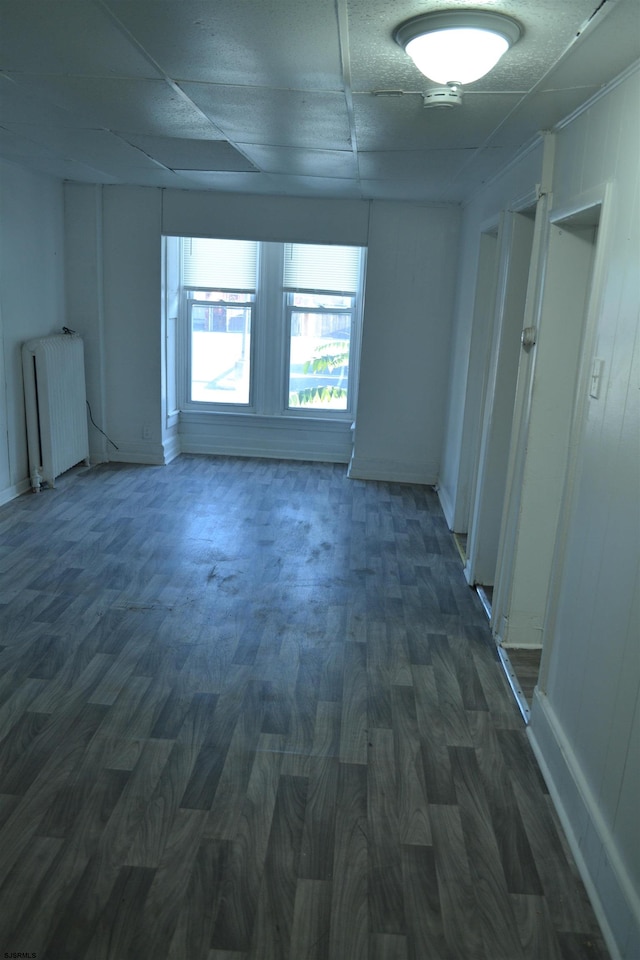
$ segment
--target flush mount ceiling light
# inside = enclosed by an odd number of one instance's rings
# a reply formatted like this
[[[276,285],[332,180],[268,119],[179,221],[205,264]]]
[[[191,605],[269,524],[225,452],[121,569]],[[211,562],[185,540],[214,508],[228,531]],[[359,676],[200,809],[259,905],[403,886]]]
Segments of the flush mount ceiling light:
[[[514,19],[501,14],[488,11],[455,9],[449,11],[427,13],[408,20],[395,29],[394,38],[405,50],[420,71],[434,83],[442,85],[440,96],[442,103],[446,100],[445,92],[449,88],[454,100],[460,101],[460,85],[474,82],[490,71],[497,63],[501,57],[521,36],[521,27]]]

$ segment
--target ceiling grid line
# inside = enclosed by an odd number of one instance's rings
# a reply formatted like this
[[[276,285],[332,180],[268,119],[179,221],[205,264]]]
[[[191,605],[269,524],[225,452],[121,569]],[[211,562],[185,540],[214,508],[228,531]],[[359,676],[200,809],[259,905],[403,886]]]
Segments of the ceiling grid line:
[[[394,38],[399,25],[421,14],[464,9],[465,0],[320,0],[308,5],[295,0],[119,0],[28,0],[0,0],[0,157],[51,176],[82,182],[323,198],[463,203],[533,142],[540,130],[554,128],[640,59],[640,6],[636,0],[531,0],[510,0],[508,14],[522,26],[522,34],[487,77],[465,86],[462,106],[423,108],[429,84]]]

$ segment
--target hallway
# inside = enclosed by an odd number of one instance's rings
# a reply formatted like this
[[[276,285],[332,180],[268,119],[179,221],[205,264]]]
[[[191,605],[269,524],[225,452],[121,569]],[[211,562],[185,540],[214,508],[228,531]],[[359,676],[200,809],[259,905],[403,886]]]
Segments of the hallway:
[[[428,960],[607,960],[606,948],[527,740],[524,723],[499,663],[481,603],[464,578],[456,547],[431,487],[347,480],[343,465],[182,456],[164,468],[110,464],[63,477],[56,489],[23,496],[0,509],[0,951],[29,951],[46,960]]]

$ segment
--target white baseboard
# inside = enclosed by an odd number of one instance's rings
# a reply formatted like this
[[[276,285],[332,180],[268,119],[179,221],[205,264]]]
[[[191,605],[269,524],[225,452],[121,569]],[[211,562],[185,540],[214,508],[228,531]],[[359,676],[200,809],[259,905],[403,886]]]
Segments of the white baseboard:
[[[163,443],[164,457],[164,463],[168,464],[183,452],[180,438],[175,432],[174,434],[166,438]]]
[[[535,651],[544,649],[542,643],[525,643],[505,642],[498,637],[496,637],[503,648],[509,650],[524,650]]]
[[[182,437],[180,453],[218,456],[235,456],[240,457],[305,461],[332,463],[346,463],[344,455],[302,447],[293,447],[286,445],[265,447],[245,443],[233,444],[226,442],[217,442],[210,440],[198,440]]]
[[[503,645],[507,648],[539,648],[543,646],[543,629],[540,623],[540,618],[538,614],[512,608],[509,611],[509,615],[504,625],[504,631],[500,638]]]
[[[583,773],[572,746],[568,740],[548,699],[536,689],[534,693],[528,735],[568,840],[572,852],[613,960],[636,960],[640,955],[640,896],[619,853],[613,836],[601,812],[596,799]]]
[[[433,486],[436,482],[437,476],[437,469],[419,464],[377,459],[370,459],[352,456],[350,461],[348,475],[352,479],[374,480]]]
[[[165,465],[165,454],[163,444],[149,441],[138,441],[134,442],[117,440],[118,450],[110,446],[108,454],[110,462],[118,462],[151,465]]]
[[[15,484],[0,491],[0,505],[7,503],[23,494],[31,489],[30,479],[28,478]]]
[[[445,519],[450,530],[454,531],[454,505],[451,499],[447,488],[443,487],[439,484],[436,485],[436,490]]]

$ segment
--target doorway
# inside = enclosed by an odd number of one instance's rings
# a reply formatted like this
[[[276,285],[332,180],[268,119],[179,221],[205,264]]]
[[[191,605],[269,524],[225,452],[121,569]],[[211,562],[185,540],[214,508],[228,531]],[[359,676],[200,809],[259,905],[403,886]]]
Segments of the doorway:
[[[534,346],[529,355],[522,349],[509,473],[496,570],[492,627],[509,676],[510,669],[517,681],[517,664],[519,657],[529,664],[542,654],[545,616],[551,585],[551,570],[559,540],[558,527],[567,474],[571,434],[581,396],[577,391],[579,370],[585,351],[585,333],[587,329],[600,220],[601,203],[566,215],[552,217],[548,232],[543,286],[539,300]],[[528,719],[528,702],[523,711]]]
[[[492,596],[497,564],[501,523],[505,496],[522,327],[528,284],[535,220],[535,207],[521,212],[508,212],[502,219],[496,244],[491,321],[487,329],[488,350],[486,355],[484,385],[481,408],[480,438],[473,479],[465,570],[468,582],[476,586],[490,617]]]

